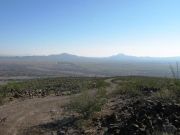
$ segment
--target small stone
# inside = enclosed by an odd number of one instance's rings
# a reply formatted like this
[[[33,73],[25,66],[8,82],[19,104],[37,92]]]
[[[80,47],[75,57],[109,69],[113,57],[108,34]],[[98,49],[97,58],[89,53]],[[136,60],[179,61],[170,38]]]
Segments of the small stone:
[[[57,135],[65,135],[67,133],[64,131],[57,131]]]

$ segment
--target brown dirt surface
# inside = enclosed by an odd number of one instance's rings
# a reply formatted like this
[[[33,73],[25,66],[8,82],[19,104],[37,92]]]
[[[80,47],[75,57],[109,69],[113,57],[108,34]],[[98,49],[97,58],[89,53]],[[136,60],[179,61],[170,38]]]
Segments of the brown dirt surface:
[[[19,130],[23,128],[27,128],[27,127],[39,124],[46,122],[49,122],[51,119],[51,112],[60,112],[60,107],[65,104],[69,101],[69,97],[68,96],[64,96],[62,97],[53,97],[39,98],[29,99],[22,101],[18,101],[12,102],[8,104],[4,105],[0,107],[0,117],[1,121],[0,126],[0,133],[3,135],[17,135]]]
[[[0,135],[19,135],[22,130],[27,129],[34,126],[41,125],[47,123],[52,122],[55,117],[57,116],[57,117],[61,116],[61,113],[63,113],[63,106],[69,102],[70,100],[70,96],[47,96],[49,97],[41,98],[37,98],[29,99],[18,101],[16,100],[8,103],[2,106],[0,106]],[[116,84],[112,83],[112,78],[105,81],[108,83],[110,83],[110,87],[107,88],[108,93],[116,88]]]

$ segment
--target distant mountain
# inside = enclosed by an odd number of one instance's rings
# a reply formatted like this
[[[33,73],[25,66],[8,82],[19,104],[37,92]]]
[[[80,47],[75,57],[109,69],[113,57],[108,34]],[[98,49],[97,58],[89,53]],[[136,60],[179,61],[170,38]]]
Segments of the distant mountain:
[[[114,55],[107,58],[107,59],[112,60],[124,60],[122,61],[127,60],[135,60],[139,59],[139,58],[135,56],[131,56],[123,54],[119,53],[121,54]]]
[[[1,60],[13,60],[28,61],[74,61],[83,59],[85,58],[74,55],[66,53],[62,53],[62,54],[53,55],[43,56],[13,56],[15,57],[9,56],[10,57],[6,56],[6,57],[1,56],[0,59]]]
[[[27,56],[5,57],[0,57],[0,76],[111,76],[132,75],[155,76],[171,76],[171,72],[169,68],[170,64],[171,65],[175,66],[176,62],[180,62],[180,57],[168,57],[164,58],[156,57],[143,57],[131,56],[123,54],[119,54],[108,57],[96,58],[98,57],[87,57],[74,55],[66,53],[61,54],[45,56]]]
[[[143,62],[147,61],[148,62],[152,61],[156,62],[160,61],[158,62],[169,62],[180,61],[180,56],[176,57],[143,57],[131,56],[123,54],[116,54],[118,55],[114,55],[107,58],[111,60],[122,61],[139,61]]]
[[[119,54],[108,57],[100,57],[102,58],[96,57],[91,57],[79,56],[66,53],[62,53],[62,54],[51,55],[45,56],[24,56],[6,57],[2,56],[1,55],[0,60],[12,60],[29,61],[60,61],[77,62],[88,62],[103,61],[101,62],[110,61],[121,61],[119,62],[126,61],[139,61],[143,62],[145,61],[149,62],[150,61],[154,61],[169,62],[180,61],[180,57],[143,57],[131,56],[123,54]]]

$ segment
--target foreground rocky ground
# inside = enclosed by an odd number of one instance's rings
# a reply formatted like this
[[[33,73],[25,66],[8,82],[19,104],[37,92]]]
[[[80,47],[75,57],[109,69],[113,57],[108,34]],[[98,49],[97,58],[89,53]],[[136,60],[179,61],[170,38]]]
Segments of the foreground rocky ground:
[[[153,97],[152,95],[157,92],[161,90],[158,88],[146,88],[142,90],[143,96],[132,96],[124,94],[125,95],[114,95],[109,97],[108,101],[101,111],[87,120],[83,120],[74,114],[68,115],[67,117],[63,118],[59,121],[53,123],[49,123],[44,125],[40,125],[27,130],[29,134],[31,130],[38,133],[38,132],[46,129],[46,135],[49,131],[53,131],[53,134],[62,135],[78,135],[82,134],[87,135],[180,135],[180,104],[178,104],[176,100],[161,100]]]
[[[107,115],[99,119],[99,122],[101,126],[100,129],[106,129],[103,134],[126,135],[149,135],[154,134],[158,131],[161,131],[167,133],[176,134],[180,134],[180,105],[173,102],[169,103],[165,103],[158,101],[153,101],[149,99],[136,99],[133,101],[131,101],[125,105],[115,103],[113,106],[109,106],[111,107],[113,111],[112,110],[113,114]],[[117,98],[111,102],[123,101],[121,97]]]
[[[89,135],[161,135],[159,131],[169,134],[180,135],[180,105],[173,102],[167,103],[165,102],[153,101],[149,99],[132,99],[122,96],[110,99],[106,106],[104,108],[101,113],[100,113],[95,116],[90,120],[85,121],[84,125],[78,126],[77,123],[79,120],[79,118],[72,114],[67,115],[56,121],[51,122],[32,127],[23,131],[24,134],[29,135],[33,134],[52,135],[50,134],[59,135],[82,135],[80,134]]]
[[[127,94],[112,94],[117,88],[119,80],[113,81],[113,79],[108,79],[105,81],[111,85],[106,88],[107,94],[109,95],[106,103],[103,107],[100,112],[94,113],[91,117],[87,118],[82,118],[81,115],[76,112],[70,111],[66,107],[70,100],[70,96],[52,97],[39,98],[31,99],[16,103],[16,102],[6,105],[2,106],[0,109],[0,113],[2,117],[0,123],[0,132],[4,135],[44,135],[180,135],[180,104],[175,100],[162,100],[153,97],[153,94],[161,90],[160,89],[151,87],[147,88],[141,88],[143,95],[139,96],[134,96]]]

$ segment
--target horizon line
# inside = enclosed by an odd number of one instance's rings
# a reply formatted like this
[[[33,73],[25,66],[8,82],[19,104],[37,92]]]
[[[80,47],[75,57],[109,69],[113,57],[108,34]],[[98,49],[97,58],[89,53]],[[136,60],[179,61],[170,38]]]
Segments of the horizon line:
[[[19,55],[0,55],[0,57],[42,57],[40,56],[44,57],[42,56],[46,57],[50,56],[65,55],[71,55],[79,57],[95,58],[106,58],[120,55],[123,56],[135,57],[144,58],[171,58],[180,57],[180,56],[140,56],[129,54],[131,55],[123,53],[118,53],[110,55],[104,56],[85,56],[71,53],[63,52],[64,53],[49,54],[45,54],[39,55],[35,54]]]

